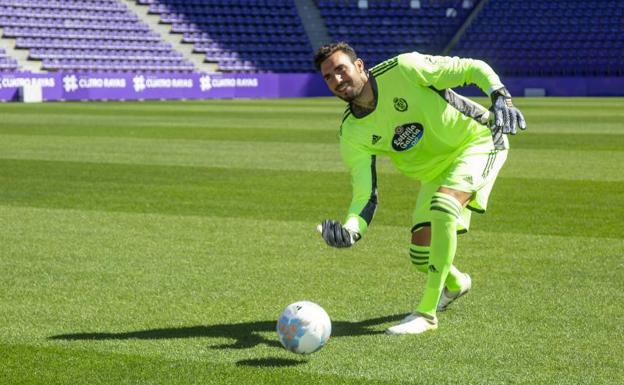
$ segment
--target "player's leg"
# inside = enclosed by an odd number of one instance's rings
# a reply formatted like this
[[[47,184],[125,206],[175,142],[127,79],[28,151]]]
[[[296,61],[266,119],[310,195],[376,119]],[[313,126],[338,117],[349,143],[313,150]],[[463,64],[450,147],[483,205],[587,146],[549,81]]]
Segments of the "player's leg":
[[[410,249],[410,253],[411,261],[418,271],[427,274],[428,270],[431,239],[431,227],[430,224],[417,228],[412,234],[412,239]],[[450,291],[456,291],[460,290],[465,279],[466,274],[461,272],[455,265],[452,264],[445,282],[445,287]],[[458,234],[461,233],[462,230],[458,230]]]
[[[438,302],[443,290],[445,281],[449,273],[455,255],[457,235],[457,222],[464,205],[469,201],[472,194],[444,187],[440,187],[431,199],[431,240],[426,287],[420,302],[415,312],[407,317],[398,325],[386,329],[387,334],[419,334],[431,330],[437,329],[437,320],[436,313]]]
[[[430,250],[431,234],[431,212],[430,208],[432,196],[440,186],[441,181],[437,182],[422,183],[412,216],[412,234],[410,247],[409,251],[412,264],[419,272],[427,274]],[[451,267],[444,286],[450,290],[455,291],[459,289],[464,276],[455,266]],[[466,232],[469,226],[471,212],[465,209],[462,213],[462,219],[458,227],[458,233]]]
[[[455,255],[457,226],[462,220],[462,209],[466,206],[474,210],[484,212],[487,205],[487,201],[495,180],[506,159],[507,153],[506,149],[486,151],[479,147],[475,147],[458,158],[440,187],[433,196],[431,203],[432,232],[428,279],[424,295],[417,309],[418,312],[434,315],[437,309],[440,298],[446,294],[444,308],[455,299],[462,295],[462,291],[456,292],[446,289],[443,294],[443,286],[441,282],[445,280]]]
[[[432,219],[430,207],[433,196],[439,188],[440,182],[434,182],[430,183],[422,183],[412,218],[412,223],[414,223],[410,248],[410,255],[412,263],[418,271],[428,274],[429,272],[431,243],[431,229]],[[437,319],[434,311],[434,315],[415,313],[410,314],[397,325],[390,327],[385,331],[389,334],[415,334],[420,333],[437,328]],[[460,272],[457,268],[451,265],[446,275],[446,286],[455,290],[461,290],[463,284],[465,288],[465,277],[470,279],[468,275]],[[455,227],[462,232],[467,231],[470,218],[470,212],[463,214],[461,224]]]
[[[471,278],[467,273],[463,273],[456,268],[453,263],[450,268],[437,308],[437,312],[445,311],[450,304],[468,292],[471,288]],[[424,226],[414,231],[412,238],[412,246],[410,250],[410,255],[413,263],[418,270],[426,274],[428,270],[431,230],[430,226]],[[470,222],[471,211],[465,208],[462,210],[462,217],[459,225],[458,234],[466,232]],[[424,244],[428,245],[426,247],[420,246]],[[426,257],[422,256],[426,253]]]
[[[476,211],[484,212],[487,205],[487,199],[497,175],[506,158],[507,153],[505,149],[481,153],[479,148],[474,148],[472,152],[468,152],[458,159],[456,166],[451,169],[444,182],[433,195],[431,201],[431,245],[429,259],[429,269],[425,291],[415,313],[402,323],[387,330],[388,334],[417,334],[437,328],[436,310],[441,296],[448,291],[443,284],[450,271],[455,253],[458,224],[462,221],[462,210],[465,205]],[[462,294],[461,291],[451,296],[447,305]]]
[[[457,243],[457,224],[464,206],[468,203],[473,193],[461,191],[446,187],[440,187],[433,196],[431,202],[431,242],[427,281],[424,293],[416,312],[435,317],[439,300],[441,295],[455,255]]]

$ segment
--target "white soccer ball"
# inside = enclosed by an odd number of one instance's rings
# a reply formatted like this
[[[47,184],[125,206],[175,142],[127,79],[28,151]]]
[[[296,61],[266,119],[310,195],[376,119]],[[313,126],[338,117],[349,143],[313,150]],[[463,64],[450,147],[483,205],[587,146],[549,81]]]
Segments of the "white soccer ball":
[[[315,352],[325,345],[331,334],[331,321],[328,315],[322,307],[312,302],[306,301],[300,301],[291,304],[286,307],[280,316],[277,323],[276,329],[281,343],[286,349],[299,354],[307,354]]]

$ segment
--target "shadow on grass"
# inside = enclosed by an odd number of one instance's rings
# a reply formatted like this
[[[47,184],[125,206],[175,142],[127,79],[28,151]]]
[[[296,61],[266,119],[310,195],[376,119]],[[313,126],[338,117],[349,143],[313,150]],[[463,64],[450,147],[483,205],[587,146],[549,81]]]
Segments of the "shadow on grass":
[[[265,367],[290,367],[305,364],[307,361],[291,359],[275,358],[265,358],[261,359],[253,359],[241,360],[235,363],[240,366]]]
[[[149,340],[164,339],[195,338],[199,337],[228,338],[234,339],[234,343],[212,346],[213,349],[247,349],[262,344],[275,347],[282,346],[277,339],[268,339],[257,333],[275,331],[276,321],[258,321],[254,322],[171,328],[164,328],[115,333],[101,332],[63,334],[48,337],[52,340],[112,340],[145,339]],[[332,338],[341,337],[380,334],[384,332],[373,328],[387,322],[394,322],[403,318],[405,314],[374,318],[358,322],[338,321],[332,322]],[[279,366],[280,360],[268,363]],[[254,365],[255,360],[249,360],[254,362],[242,363],[248,365]]]

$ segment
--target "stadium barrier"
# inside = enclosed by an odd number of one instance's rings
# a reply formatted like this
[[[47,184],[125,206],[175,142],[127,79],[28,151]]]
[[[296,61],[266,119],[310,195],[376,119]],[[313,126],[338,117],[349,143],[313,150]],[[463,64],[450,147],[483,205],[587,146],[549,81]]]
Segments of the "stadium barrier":
[[[165,100],[188,99],[237,98],[274,98],[331,96],[320,75],[314,73],[296,74],[269,74],[175,73],[146,74],[142,73],[89,73],[67,72],[49,73],[9,72],[0,74],[0,101],[79,101],[112,100]],[[524,77],[502,79],[512,94],[518,96],[541,94],[548,96],[624,96],[624,77]],[[458,91],[468,96],[484,96],[476,87],[466,87]]]
[[[159,100],[188,99],[232,98],[275,98],[321,96],[331,95],[318,74],[246,74],[168,73],[151,74],[137,73],[90,73],[64,72],[43,74],[23,72],[0,73],[0,101],[27,101],[22,96],[30,94],[32,89],[40,89],[42,101],[133,100]]]

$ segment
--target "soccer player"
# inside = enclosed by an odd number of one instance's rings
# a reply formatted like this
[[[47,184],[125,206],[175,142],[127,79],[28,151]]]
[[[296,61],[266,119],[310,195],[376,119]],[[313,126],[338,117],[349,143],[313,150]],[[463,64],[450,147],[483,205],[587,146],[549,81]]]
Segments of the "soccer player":
[[[445,310],[454,301],[471,290],[471,278],[453,265],[458,234],[469,230],[471,210],[482,214],[486,209],[489,195],[497,175],[506,159],[508,148],[507,134],[516,134],[517,128],[526,129],[524,117],[512,104],[510,95],[495,72],[483,61],[453,57],[431,56],[414,52],[402,54],[383,62],[368,70],[353,48],[343,42],[326,45],[318,49],[314,58],[315,64],[333,94],[348,103],[340,127],[340,149],[343,160],[351,172],[352,198],[344,224],[334,220],[324,220],[319,228],[326,243],[333,247],[350,247],[364,236],[373,218],[377,205],[376,156],[388,156],[399,172],[422,182],[412,216],[411,261],[417,270],[427,274],[425,290],[416,309],[398,324],[387,329],[387,334],[420,334],[438,327],[436,312]],[[473,83],[491,97],[492,105],[489,110],[455,92],[450,88]]]

